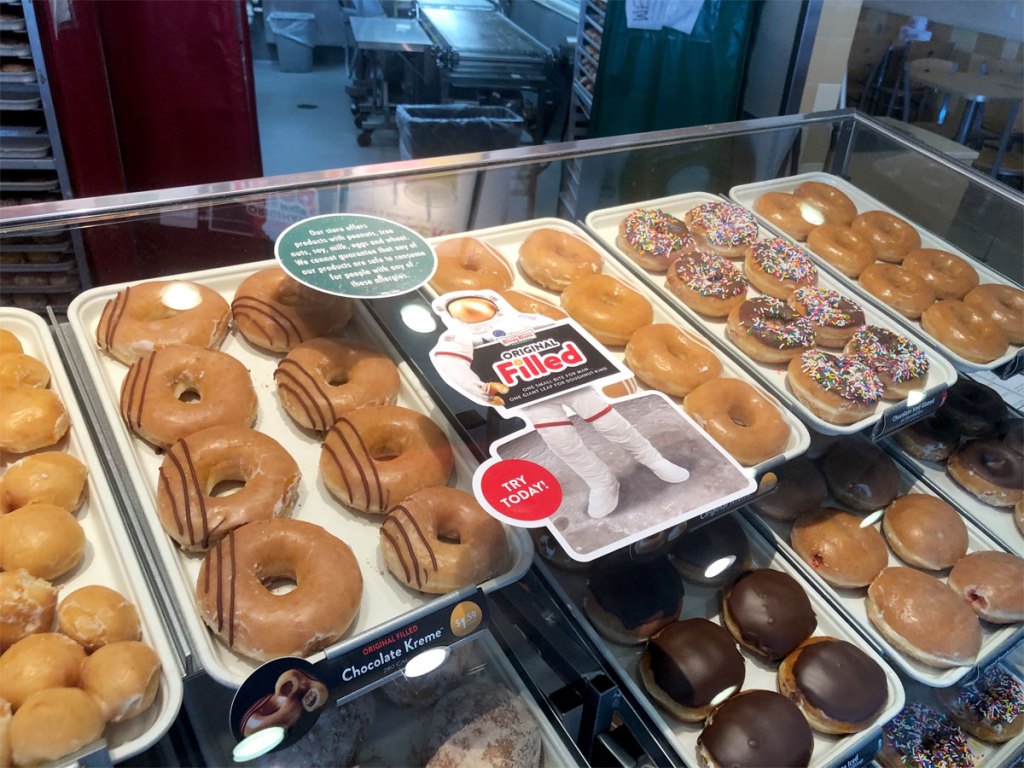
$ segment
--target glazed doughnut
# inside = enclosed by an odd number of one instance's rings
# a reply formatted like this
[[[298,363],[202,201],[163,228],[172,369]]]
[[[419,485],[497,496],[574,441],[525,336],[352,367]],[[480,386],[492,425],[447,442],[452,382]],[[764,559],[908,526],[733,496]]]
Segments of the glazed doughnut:
[[[653,309],[651,303],[640,293],[614,277],[602,274],[582,276],[565,288],[561,295],[561,304],[567,313],[602,343],[614,346],[624,346],[636,330],[653,322]]]
[[[14,715],[10,723],[10,738],[14,764],[20,766],[34,766],[49,763],[79,750],[101,737],[105,724],[99,706],[91,696],[80,689],[71,687],[55,687],[34,693]]]
[[[116,723],[135,717],[148,709],[154,701],[160,684],[161,662],[156,653],[145,643],[133,639],[106,644],[90,655],[82,664],[81,675],[81,687],[96,700],[105,720]]]
[[[136,607],[117,591],[102,585],[90,585],[74,590],[61,600],[57,613],[58,624],[60,631],[80,644],[89,654],[110,643],[141,639],[140,621]]]
[[[884,387],[877,375],[861,362],[850,358],[834,356],[817,350],[811,350],[790,361],[787,370],[787,382],[794,395],[816,416],[833,424],[842,425],[853,424],[874,414],[875,407],[884,394]]]
[[[733,264],[717,254],[706,252],[695,252],[676,261],[668,267],[666,282],[668,289],[688,307],[701,314],[713,317],[725,317],[737,306],[746,300],[747,281]]]
[[[837,188],[831,185],[819,182],[804,181],[792,193],[798,197],[805,199],[813,203],[815,207],[823,213],[826,225],[833,224],[848,227],[857,215],[857,207],[848,196]]]
[[[873,525],[863,525],[865,518],[838,509],[826,507],[802,514],[793,525],[790,538],[794,550],[823,580],[834,587],[849,588],[868,586],[887,564],[889,555],[883,537]]]
[[[0,518],[0,566],[6,571],[25,568],[32,576],[52,581],[73,569],[81,562],[85,545],[85,535],[82,527],[70,512],[58,506],[45,504],[31,504],[15,510]]]
[[[804,251],[779,238],[757,242],[750,246],[744,261],[744,274],[754,288],[770,296],[785,300],[798,288],[818,285],[817,269]]]
[[[271,267],[249,275],[237,288],[231,303],[232,317],[237,328],[250,343],[262,349],[274,352],[285,352],[308,339],[336,334],[348,323],[353,313],[353,302],[347,298],[331,295],[306,286],[293,279],[279,267]]]
[[[862,308],[856,303],[833,290],[808,287],[796,289],[790,296],[788,301],[791,308],[812,323],[817,347],[842,348],[865,322],[865,318]]]
[[[304,428],[324,433],[342,416],[354,409],[367,406],[394,405],[401,384],[398,369],[388,356],[373,348],[345,340],[324,337],[310,340],[292,348],[273,374],[282,407],[294,421]]]
[[[56,632],[44,632],[29,635],[11,646],[0,658],[0,698],[9,701],[16,713],[31,694],[49,688],[79,686],[81,665],[86,655],[83,649],[73,640]]]
[[[514,272],[500,252],[490,244],[472,237],[458,237],[436,244],[437,269],[428,284],[439,294],[461,290],[488,289],[498,291],[510,289],[514,281]]]
[[[483,583],[505,569],[509,562],[509,549],[503,526],[477,503],[472,495],[459,489],[443,487],[430,487],[416,491],[391,510],[380,526],[380,546],[384,561],[391,573],[406,586],[427,593],[443,594],[469,585]]]
[[[973,288],[963,298],[964,304],[977,310],[997,325],[1007,337],[1010,343],[1016,345],[1024,344],[1024,291],[1013,286],[998,284],[985,284]]]
[[[64,436],[71,424],[61,398],[52,390],[27,387],[0,388],[0,450],[7,450],[16,453],[25,453],[54,445]]]
[[[218,348],[228,332],[230,311],[226,301],[213,289],[197,283],[182,281],[152,281],[125,288],[105,304],[96,331],[97,346],[128,366],[154,350],[170,345],[183,344],[206,348]]]
[[[953,722],[936,711],[919,702],[910,702],[897,716],[883,727],[883,745],[876,758],[884,768],[910,768],[914,766],[941,766],[945,768],[973,768],[977,758],[968,743],[965,733]]]
[[[48,451],[27,456],[10,465],[0,480],[0,514],[5,514],[11,510],[34,503],[54,504],[72,512],[79,508],[85,499],[85,487],[88,471],[83,463],[68,453],[57,451]]]
[[[947,347],[950,351],[972,362],[981,363],[988,363],[1004,355],[1008,348],[1008,339],[999,326],[976,309],[956,300],[939,301],[927,308],[921,317],[922,328],[940,343]]]
[[[400,406],[380,406],[359,409],[340,419],[330,430],[324,440],[319,464],[321,475],[328,490],[344,504],[366,512],[385,514],[398,502],[423,488],[446,485],[454,464],[452,449],[444,432],[425,415]]]
[[[857,278],[864,269],[875,261],[875,251],[869,240],[863,237],[848,226],[823,225],[813,229],[807,237],[807,248],[848,277]]]
[[[911,456],[928,461],[937,462],[944,462],[960,444],[960,434],[954,422],[940,409],[935,415],[918,421],[896,432],[893,436],[898,445]]]
[[[852,510],[867,513],[885,508],[897,497],[900,487],[900,474],[893,460],[880,448],[864,439],[849,437],[839,440],[829,451],[822,466],[828,490],[837,501]]]
[[[674,396],[684,397],[696,387],[721,375],[722,367],[717,355],[695,338],[672,324],[659,323],[643,326],[631,335],[625,349],[625,364],[648,386]]]
[[[519,251],[519,267],[531,281],[549,290],[560,292],[577,279],[602,272],[603,260],[600,254],[582,238],[570,233],[548,228],[541,228],[530,233],[521,245]]]
[[[761,768],[769,766],[802,768],[810,764],[814,743],[813,734],[805,718],[798,707],[783,695],[768,690],[749,690],[732,697],[712,713],[697,740],[697,757],[700,768]]]
[[[13,352],[0,354],[0,387],[17,387],[24,386],[38,388],[45,388],[49,386],[50,380],[50,371],[43,362],[26,354]]]
[[[560,308],[545,299],[530,293],[523,292],[516,290],[499,291],[500,296],[506,300],[513,308],[522,313],[541,315],[556,320],[564,319],[569,316]]]
[[[948,299],[961,299],[979,283],[978,273],[965,260],[949,252],[937,249],[916,249],[907,253],[902,262],[902,266],[922,278],[934,292],[937,300]]]
[[[273,519],[253,522],[234,530],[209,551],[201,566],[196,585],[196,596],[204,622],[233,649],[251,658],[266,660],[282,656],[307,656],[332,644],[342,637],[356,616],[361,598],[363,580],[357,562],[349,546],[317,525],[290,519]],[[276,594],[264,586],[278,579],[295,581],[295,589],[285,594]]]
[[[1000,744],[1009,741],[1024,732],[1024,685],[1013,675],[997,664],[992,664],[980,674],[979,679],[968,684],[938,690],[939,698],[948,710],[953,720],[962,728],[977,738],[987,742]]]
[[[38,632],[47,632],[52,628],[57,606],[57,589],[45,580],[36,578],[23,569],[12,571],[0,571],[0,653],[25,637]]]
[[[743,380],[732,378],[719,378],[700,385],[685,397],[684,410],[716,442],[743,466],[754,466],[782,453],[789,441],[790,430],[779,409],[754,387]]]
[[[749,211],[740,206],[725,202],[708,202],[697,205],[686,213],[684,219],[694,240],[698,251],[709,251],[724,258],[742,258],[748,246],[757,240],[758,228],[756,219]]]
[[[884,569],[868,588],[867,615],[880,633],[896,648],[911,657],[933,667],[946,668],[974,665],[981,646],[982,636],[981,626],[973,611],[957,592],[935,577],[912,568],[902,567],[889,567]]]
[[[1022,497],[1024,485],[1024,457],[997,440],[967,442],[952,453],[947,463],[948,474],[963,488],[982,501],[995,507],[1013,507]]]
[[[682,610],[684,598],[684,588],[678,572],[665,558],[632,560],[627,552],[621,550],[597,561],[590,570],[583,602],[584,612],[598,633],[609,641],[622,645],[635,645],[641,643],[678,618]]]
[[[750,544],[742,527],[733,515],[725,515],[689,531],[685,531],[670,544],[669,556],[672,563],[685,579],[697,584],[719,586],[729,582],[739,574],[751,569]]]
[[[20,341],[16,335],[10,331],[0,328],[0,354],[15,353],[22,353],[24,350]]]
[[[882,667],[856,646],[846,641],[830,637],[811,637],[785,658],[778,669],[779,692],[795,703],[815,730],[831,734],[842,734],[859,732],[869,727],[885,707],[888,697],[888,684]]]
[[[887,541],[895,554],[908,565],[934,571],[950,568],[967,553],[969,543],[966,525],[958,512],[946,502],[930,494],[912,493],[896,498],[886,509],[882,522],[882,528]]]
[[[877,259],[885,262],[900,263],[908,252],[921,248],[921,240],[918,231],[907,222],[891,214],[881,211],[870,211],[857,216],[851,224],[852,229],[871,243]]]
[[[1006,413],[1006,407],[999,393],[987,386],[961,375],[956,382],[947,390],[947,398],[939,413],[953,421],[962,436],[969,438],[986,437],[994,436]]]
[[[616,246],[635,262],[646,269],[663,273],[672,261],[696,249],[696,244],[685,223],[679,219],[659,209],[638,209],[631,212],[620,222],[616,239]]]
[[[924,280],[914,273],[894,264],[876,263],[869,266],[860,274],[858,281],[862,287],[885,304],[910,319],[917,319],[935,303],[935,296],[933,291]]]
[[[13,759],[10,741],[10,723],[13,713],[10,703],[4,700],[0,699],[0,765],[7,766],[13,766]]]
[[[804,588],[790,575],[774,569],[764,568],[748,571],[722,592],[722,622],[738,643],[757,655],[770,661],[782,660],[813,633],[817,625],[817,619]]]
[[[775,491],[751,501],[751,506],[759,515],[783,522],[791,523],[804,513],[818,508],[824,500],[827,493],[825,479],[814,463],[804,456],[799,456],[774,469],[777,479]]]
[[[977,551],[966,555],[956,563],[948,577],[948,585],[964,599],[981,619],[997,624],[1008,624],[1024,622],[1024,559],[1008,552],[994,551]]]
[[[131,366],[123,382],[120,395],[120,411],[129,429],[139,437],[155,446],[166,450],[176,441],[195,432],[217,426],[249,427],[256,421],[257,399],[248,370],[240,361],[222,352],[183,345],[165,347],[140,359]],[[185,399],[189,395],[198,397],[194,402]]]
[[[754,201],[754,210],[784,234],[798,241],[805,241],[814,228],[826,222],[825,214],[814,201],[784,192],[766,192]]]
[[[758,296],[743,302],[730,313],[727,322],[727,336],[733,343],[754,360],[770,363],[784,363],[813,347],[815,343],[815,332],[810,322],[797,314],[781,300],[766,296]]]
[[[865,326],[855,333],[844,348],[844,355],[866,364],[878,377],[885,387],[883,398],[897,400],[905,399],[912,391],[921,390],[925,387],[930,366],[927,356],[918,346],[905,337],[885,328],[874,326]]]

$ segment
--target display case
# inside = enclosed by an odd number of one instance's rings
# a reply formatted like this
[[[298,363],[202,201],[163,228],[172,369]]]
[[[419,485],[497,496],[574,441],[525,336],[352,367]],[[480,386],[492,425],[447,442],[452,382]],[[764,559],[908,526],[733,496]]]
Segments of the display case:
[[[940,687],[969,674],[967,665],[948,675],[924,674],[876,636],[857,597],[822,584],[786,543],[786,529],[734,511],[774,491],[777,472],[800,454],[856,432],[899,455],[893,435],[933,414],[958,376],[1021,391],[1022,348],[1013,344],[986,370],[951,363],[940,346],[858,291],[870,322],[909,334],[932,361],[932,376],[909,397],[888,402],[853,428],[832,429],[804,410],[786,388],[785,368],[755,363],[729,341],[724,329],[677,304],[661,273],[638,267],[616,245],[617,220],[633,209],[725,201],[735,188],[809,174],[830,174],[979,264],[977,272],[1019,289],[1024,268],[1024,197],[854,111],[839,111],[279,177],[0,209],[0,237],[23,239],[58,229],[115,231],[126,251],[89,256],[118,261],[134,285],[161,278],[196,283],[231,301],[242,279],[270,265],[276,238],[296,221],[326,213],[366,214],[399,222],[438,243],[469,231],[490,242],[511,265],[527,232],[540,226],[577,233],[600,253],[610,274],[655,305],[654,321],[676,327],[719,359],[724,377],[739,379],[779,412],[788,432],[784,444],[742,468],[756,490],[619,553],[638,561],[669,557],[694,529],[720,518],[739,519],[756,565],[794,578],[809,595],[819,631],[860,647],[885,673],[884,707],[855,737],[814,736],[815,765],[861,764],[879,749],[882,723],[903,706],[903,685],[894,667],[924,683]],[[429,599],[393,582],[376,548],[379,522],[334,502],[318,479],[319,439],[277,413],[272,380],[281,355],[260,350],[234,331],[223,347],[253,372],[260,412],[258,424],[296,455],[305,475],[296,519],[313,521],[352,543],[374,599],[343,638],[309,657],[315,671],[340,670],[359,654],[368,657],[404,633],[446,626],[449,681],[508,690],[537,729],[545,764],[697,765],[695,745],[701,725],[679,725],[649,697],[640,679],[640,647],[606,641],[585,612],[586,564],[565,571],[553,562],[560,548],[544,535],[520,531],[507,533],[512,555],[508,568],[487,581]],[[174,658],[163,670],[183,674],[184,704],[171,736],[159,743],[152,762],[225,764],[239,739],[227,717],[234,693],[251,680],[260,663],[231,652],[197,615],[194,593],[202,556],[184,553],[167,537],[155,515],[163,456],[138,441],[119,414],[120,396],[128,368],[101,351],[97,330],[104,307],[125,286],[102,286],[78,297],[65,318],[52,315],[49,330],[82,410],[80,427],[97,445],[98,464],[131,547],[121,554],[141,568],[138,588],[148,590]],[[488,458],[491,445],[522,426],[460,395],[441,380],[429,355],[442,330],[429,305],[436,294],[425,286],[400,296],[360,301],[348,335],[386,351],[399,368],[398,404],[418,410],[440,425],[456,452],[457,484],[469,491],[473,467]],[[366,736],[352,753],[366,764],[404,764],[425,759],[421,746],[438,707],[409,708],[387,693],[403,685],[401,663],[380,674],[330,690],[339,711],[320,716],[334,724],[310,732],[321,752],[299,745],[261,759],[283,766],[330,760],[339,720],[363,723]],[[1009,523],[1012,513],[935,482],[944,465],[899,458],[900,486],[943,498],[970,521],[971,548],[1021,553],[1024,533]],[[687,581],[682,616],[720,621],[718,591]],[[984,661],[991,664],[1022,638],[1020,623],[985,632]],[[746,655],[748,688],[773,688],[779,666]],[[515,270],[515,283],[554,305],[560,302]],[[170,229],[190,230],[173,253],[162,248]],[[1006,404],[997,421],[1008,433],[1020,412]],[[563,184],[571,166],[573,217],[567,220]],[[844,292],[842,280],[822,265],[823,284]],[[762,237],[779,234],[762,221]]]

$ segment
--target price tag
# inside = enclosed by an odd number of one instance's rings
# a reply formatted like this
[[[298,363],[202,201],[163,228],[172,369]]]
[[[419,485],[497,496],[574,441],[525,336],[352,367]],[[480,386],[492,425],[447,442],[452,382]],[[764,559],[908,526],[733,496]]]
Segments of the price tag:
[[[877,422],[872,431],[872,441],[878,441],[915,422],[931,415],[944,404],[948,391],[944,388],[909,407],[906,402],[889,408],[883,412],[881,419]]]
[[[1013,359],[994,371],[994,372],[1001,380],[1006,380],[1024,371],[1024,349],[1017,353]]]

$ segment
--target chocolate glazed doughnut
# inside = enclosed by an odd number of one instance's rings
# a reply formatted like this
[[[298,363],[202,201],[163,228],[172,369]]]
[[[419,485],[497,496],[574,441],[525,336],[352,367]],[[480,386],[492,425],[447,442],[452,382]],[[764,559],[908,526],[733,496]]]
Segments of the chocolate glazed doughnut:
[[[818,622],[805,591],[795,579],[785,573],[771,569],[754,569],[740,576],[723,594],[723,623],[737,641],[755,653],[772,661],[782,659],[814,632]]]
[[[948,474],[967,491],[985,503],[999,507],[1013,507],[1024,494],[1024,457],[1002,442],[996,440],[967,442],[952,454],[947,464]]]
[[[741,693],[726,702],[711,715],[697,742],[698,759],[701,768],[716,768],[721,765],[736,768],[760,768],[771,766],[778,768],[809,765],[813,749],[813,734],[806,720],[796,705],[780,694],[764,690],[749,690]]]
[[[959,428],[961,434],[966,437],[988,437],[994,434],[1004,417],[1006,409],[1001,397],[996,391],[984,385],[961,376],[956,383],[948,389],[947,399],[940,412],[953,420]]]
[[[861,512],[871,512],[885,507],[895,499],[899,491],[900,477],[895,465],[885,452],[876,446],[862,439],[850,438],[841,441],[832,447],[826,457],[823,468],[828,489],[835,499],[848,508]]]

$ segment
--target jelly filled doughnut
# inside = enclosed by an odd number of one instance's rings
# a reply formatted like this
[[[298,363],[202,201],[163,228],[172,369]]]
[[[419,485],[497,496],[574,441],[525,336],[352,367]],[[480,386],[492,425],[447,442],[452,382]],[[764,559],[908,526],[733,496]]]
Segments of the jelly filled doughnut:
[[[135,606],[117,591],[102,585],[90,585],[74,590],[61,600],[57,614],[60,631],[80,644],[89,654],[110,643],[141,639],[141,630],[139,617]]]
[[[911,702],[892,720],[883,727],[883,745],[876,759],[884,768],[910,768],[918,766],[942,766],[946,768],[973,768],[976,757],[967,742],[966,734],[953,722],[920,702]]]
[[[908,252],[921,248],[921,239],[916,229],[905,221],[891,214],[881,211],[871,211],[858,215],[850,225],[854,231],[869,240],[875,250],[876,258],[886,262],[900,263]]]
[[[726,768],[802,767],[810,764],[814,744],[812,731],[799,708],[783,695],[768,690],[749,690],[740,693],[728,700],[712,713],[697,740],[698,763],[703,768]]]
[[[971,362],[980,363],[992,362],[1005,354],[1008,348],[1008,339],[999,326],[976,309],[957,300],[947,300],[934,303],[925,309],[920,319],[924,330],[953,353]]]
[[[925,352],[907,338],[885,328],[874,326],[866,326],[855,332],[844,349],[844,355],[864,363],[876,374],[885,387],[883,398],[899,400],[906,398],[912,391],[924,389],[930,365]]]
[[[869,618],[882,635],[896,648],[911,657],[931,666],[945,668],[974,665],[983,639],[981,626],[973,611],[957,592],[935,577],[915,569],[903,567],[887,567],[869,586],[867,606]]]
[[[620,551],[596,562],[590,570],[583,606],[587,617],[601,636],[612,642],[625,645],[635,645],[641,643],[679,617],[684,600],[684,588],[678,572],[665,558],[633,561],[628,555]]]
[[[848,277],[857,278],[864,269],[875,261],[875,251],[869,240],[859,234],[849,227],[826,224],[813,229],[807,237],[807,248]]]
[[[822,182],[804,181],[793,191],[796,196],[810,201],[824,214],[826,224],[836,224],[842,226],[849,226],[857,215],[857,208],[851,199],[844,193],[834,186]]]
[[[0,515],[32,503],[53,504],[73,512],[80,507],[86,496],[85,487],[88,471],[83,463],[69,454],[61,451],[49,451],[29,455],[10,465],[0,480]]]
[[[394,405],[400,386],[398,369],[388,356],[373,348],[345,340],[323,337],[305,342],[291,349],[275,370],[274,377],[282,407],[294,421],[304,428],[324,433],[342,416],[354,409],[367,406]]]
[[[686,213],[684,219],[695,241],[699,251],[709,251],[726,258],[742,258],[748,246],[757,240],[758,228],[756,218],[742,206],[724,202],[708,202],[697,205]]]
[[[969,543],[967,529],[960,514],[951,506],[937,497],[929,494],[913,493],[896,498],[886,509],[882,524],[883,532],[894,553],[904,562],[912,566],[935,571],[949,568],[966,555]]]
[[[1024,559],[1008,552],[992,551],[977,551],[966,555],[956,563],[949,575],[948,585],[964,598],[978,616],[987,621],[998,624],[1018,623],[1024,621]]]
[[[729,339],[754,360],[771,363],[784,363],[813,347],[817,338],[810,322],[796,313],[781,300],[766,296],[762,296],[747,300],[731,311],[727,323],[727,334]]]
[[[602,343],[614,346],[624,346],[636,330],[653,322],[653,309],[650,301],[640,293],[614,277],[602,274],[594,274],[580,277],[567,286],[561,294],[561,304],[567,313]]]
[[[665,393],[683,398],[699,385],[719,377],[723,370],[718,356],[702,343],[676,326],[665,323],[645,325],[631,335],[625,349],[625,363],[645,384]]]
[[[844,588],[868,586],[888,563],[888,552],[883,537],[873,525],[863,525],[864,517],[827,507],[805,513],[796,520],[791,531],[791,543],[795,551],[818,575],[832,586]]]
[[[519,266],[528,279],[549,290],[560,292],[580,277],[602,273],[603,260],[600,254],[583,239],[571,233],[549,228],[541,228],[530,233],[521,245],[519,251]]]
[[[936,249],[917,249],[906,253],[901,266],[922,278],[934,292],[938,300],[947,299],[961,299],[979,283],[978,273],[965,260],[949,252]]]
[[[29,635],[11,646],[0,658],[0,699],[8,701],[16,712],[33,693],[50,688],[78,686],[80,681],[80,668],[85,656],[84,650],[72,639],[56,632],[44,632]]]
[[[1011,507],[1021,500],[1024,490],[1024,457],[999,440],[984,440],[966,443],[954,451],[947,463],[947,472],[958,484],[981,501],[996,507]]]
[[[779,238],[755,242],[748,250],[744,263],[744,274],[753,286],[763,293],[785,301],[798,288],[816,286],[818,278],[817,269],[804,251]]]
[[[664,272],[672,261],[696,249],[696,244],[685,223],[679,219],[659,209],[638,209],[631,212],[620,222],[616,242],[617,247],[639,265],[653,271]]]
[[[82,560],[85,544],[85,535],[81,525],[69,511],[55,505],[43,504],[32,504],[20,508],[0,518],[0,566],[5,571],[25,569],[33,576],[51,581],[74,569]]]
[[[1006,413],[1006,407],[1000,395],[993,388],[962,376],[947,390],[947,398],[939,413],[953,421],[962,436],[969,438],[987,437],[994,436]]]
[[[817,625],[817,620],[806,593],[797,581],[784,572],[771,569],[756,569],[744,573],[722,592],[722,622],[738,643],[754,653],[771,661],[777,661],[785,657],[813,633]]]
[[[0,449],[18,453],[25,453],[54,445],[64,436],[71,424],[61,398],[52,390],[27,387],[0,387]]]
[[[787,382],[792,392],[813,414],[830,423],[840,425],[853,424],[874,414],[875,407],[884,394],[884,386],[876,374],[864,364],[852,358],[834,356],[815,349],[806,352],[790,361],[787,370]]]
[[[861,512],[872,512],[884,508],[892,502],[899,493],[900,475],[892,459],[880,448],[864,439],[851,437],[838,441],[829,451],[822,466],[829,492],[838,502],[851,509]]]
[[[33,693],[12,717],[9,725],[11,748],[14,764],[20,766],[32,766],[49,763],[79,750],[101,737],[105,723],[99,705],[88,693],[76,687],[55,687]]]
[[[232,531],[207,553],[199,572],[196,587],[196,596],[204,621],[229,647],[251,658],[265,660],[282,656],[307,656],[332,644],[342,637],[357,613],[362,593],[362,578],[358,564],[349,546],[315,524],[287,519],[273,519],[253,522]],[[274,594],[266,585],[279,578],[295,581],[295,589],[284,594]]]
[[[646,644],[640,662],[641,682],[654,700],[676,718],[684,722],[701,722],[724,700],[741,689],[745,678],[745,662],[730,633],[718,625],[703,618],[692,618],[684,621],[674,621],[656,633]]]
[[[1014,676],[997,664],[993,664],[983,671],[975,682],[938,690],[938,694],[953,720],[962,728],[975,737],[990,743],[1005,743],[1024,732],[1024,685]]]
[[[562,309],[543,298],[530,293],[514,290],[505,290],[498,293],[515,309],[521,313],[541,315],[556,320],[567,318],[568,316]]]
[[[896,432],[893,436],[898,445],[910,455],[927,461],[940,462],[945,461],[960,444],[960,433],[953,421],[940,409],[935,415],[918,421]]]
[[[252,521],[289,516],[296,502],[301,474],[296,461],[276,440],[262,433],[242,427],[214,427],[193,433],[175,442],[167,452],[160,468],[157,495],[157,512],[164,530],[187,552],[205,551],[236,527]],[[216,495],[217,486],[226,482],[240,483],[241,487],[230,495]]]
[[[323,443],[319,467],[325,485],[332,494],[347,505],[366,512],[385,514],[398,502],[423,488],[446,485],[454,464],[452,449],[444,432],[425,415],[400,406],[380,406],[359,409],[340,419],[329,431]]]
[[[104,306],[96,331],[97,346],[128,366],[145,355],[165,346],[179,344],[208,348],[218,348],[228,332],[230,312],[227,302],[215,291],[208,287],[188,281],[152,281],[124,288]]]
[[[459,237],[446,240],[436,245],[437,269],[429,284],[439,294],[461,290],[489,289],[499,291],[511,288],[514,281],[514,272],[500,252],[490,244],[472,237]]]
[[[964,304],[979,311],[998,326],[1007,337],[1010,343],[1016,345],[1024,344],[1024,291],[1013,286],[1000,284],[985,284],[973,288],[963,298]]]
[[[136,361],[130,368],[123,382],[120,395],[120,411],[129,429],[144,440],[160,448],[167,449],[176,441],[197,431],[216,426],[250,427],[256,419],[257,399],[247,368],[238,360],[222,352],[183,345],[164,347]]]
[[[135,717],[145,711],[153,704],[159,687],[162,664],[154,650],[145,643],[135,640],[125,640],[104,645],[86,658],[82,665],[82,689],[91,695],[100,706],[104,719],[116,723]]]
[[[57,606],[57,589],[45,580],[34,577],[24,569],[8,571],[0,571],[0,653],[25,637],[38,632],[47,632],[52,628]]]
[[[250,275],[238,286],[231,304],[232,317],[239,331],[253,345],[272,352],[285,352],[307,340],[336,333],[348,323],[353,313],[353,304],[350,299],[325,293],[299,283],[278,267],[270,267]]]
[[[841,734],[862,731],[872,723],[885,707],[888,697],[888,685],[884,671],[875,661],[853,644],[833,637],[811,637],[785,658],[778,671],[780,693],[795,702],[813,729],[824,733]]]
[[[473,584],[483,583],[506,568],[509,560],[508,544],[503,526],[477,503],[472,495],[456,488],[432,487],[418,490],[391,510],[380,526],[380,546],[386,566],[396,578],[408,587],[424,592],[442,594]]]
[[[908,318],[915,320],[922,317],[923,313],[935,303],[935,294],[923,279],[914,273],[895,264],[875,263],[864,269],[858,279],[859,284],[866,290],[885,304]]]
[[[684,257],[672,263],[667,270],[666,284],[670,291],[687,306],[698,313],[713,317],[725,317],[746,299],[747,281],[733,264],[715,253],[700,251]]]
[[[802,455],[790,460],[773,470],[778,478],[774,492],[758,497],[751,503],[751,507],[760,515],[782,522],[793,522],[802,514],[818,508],[826,497],[827,490],[824,478],[814,463]]]
[[[766,192],[754,201],[754,210],[787,236],[799,241],[805,241],[814,228],[827,222],[824,213],[814,201],[801,198],[793,194],[782,192]]]
[[[815,335],[815,343],[820,347],[841,348],[850,340],[857,329],[864,325],[865,317],[861,306],[833,290],[808,287],[796,289],[789,297],[789,306],[812,324]]]
[[[709,381],[697,387],[684,399],[684,409],[688,415],[734,458],[743,466],[753,466],[782,453],[789,441],[790,430],[779,409],[754,387],[743,380],[732,378],[721,378]]]

